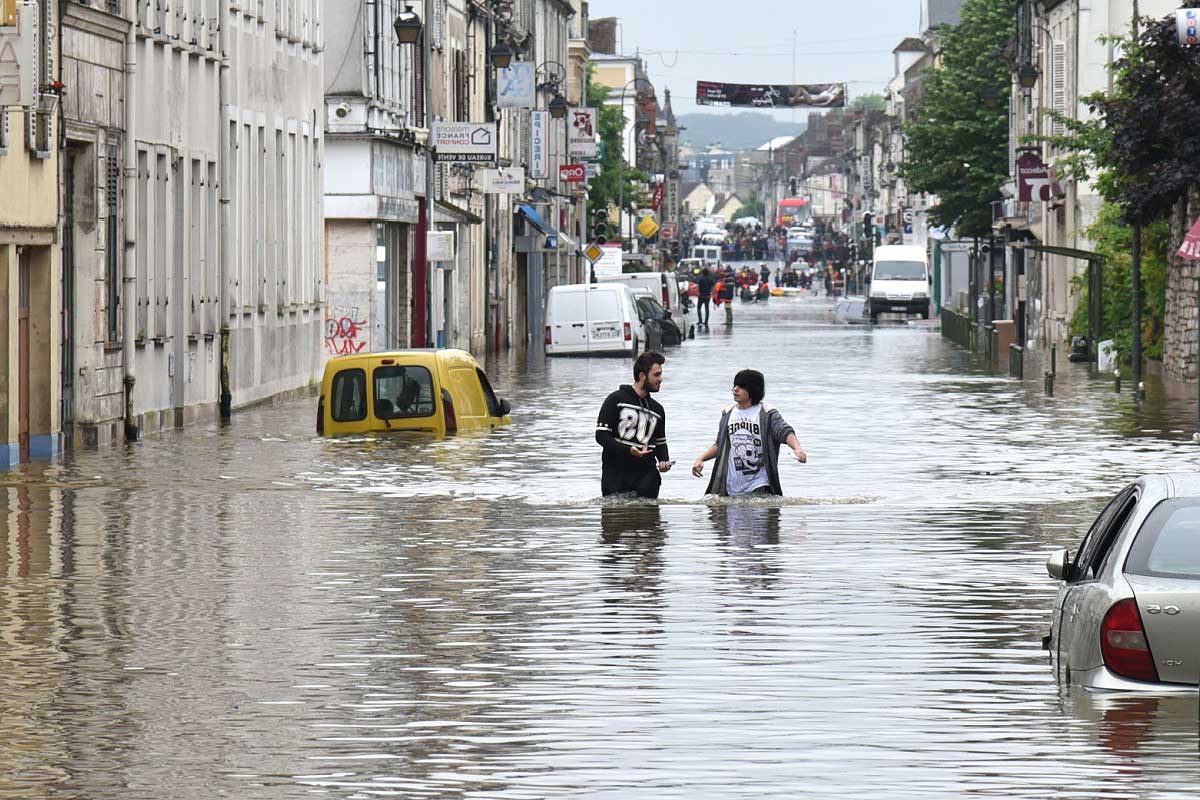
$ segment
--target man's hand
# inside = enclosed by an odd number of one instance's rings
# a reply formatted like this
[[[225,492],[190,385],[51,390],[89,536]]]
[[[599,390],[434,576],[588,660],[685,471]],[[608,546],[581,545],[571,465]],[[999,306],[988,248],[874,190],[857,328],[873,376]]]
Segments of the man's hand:
[[[669,471],[672,467],[674,463],[673,461],[661,461],[656,464],[660,473],[664,473]]]
[[[644,458],[653,454],[654,451],[643,445],[639,446],[631,446],[630,451],[631,455],[636,458]]]

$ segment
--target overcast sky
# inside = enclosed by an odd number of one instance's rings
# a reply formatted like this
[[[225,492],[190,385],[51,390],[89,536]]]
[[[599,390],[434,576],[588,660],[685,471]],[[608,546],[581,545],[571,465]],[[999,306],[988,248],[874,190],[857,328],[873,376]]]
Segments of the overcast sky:
[[[627,55],[640,50],[661,99],[663,88],[671,88],[674,112],[722,111],[710,106],[698,107],[694,101],[696,80],[724,81],[738,83],[793,83],[793,37],[795,38],[795,83],[847,82],[851,97],[881,91],[893,73],[892,49],[905,37],[919,35],[920,0],[639,0],[589,0],[589,17],[618,17],[620,21],[618,46]],[[772,112],[782,120],[797,112],[802,120],[808,110]]]

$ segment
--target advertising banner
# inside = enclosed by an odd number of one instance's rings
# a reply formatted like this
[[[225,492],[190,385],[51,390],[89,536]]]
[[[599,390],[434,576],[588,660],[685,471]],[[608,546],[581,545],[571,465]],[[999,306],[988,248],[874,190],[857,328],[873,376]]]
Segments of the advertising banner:
[[[497,124],[492,123],[433,122],[432,135],[436,163],[448,163],[495,164],[497,160]]]
[[[597,108],[572,108],[569,113],[568,138],[568,154],[573,157],[579,157],[585,159],[594,159],[597,155]]]
[[[525,187],[525,169],[521,167],[509,167],[490,170],[483,170],[479,172],[481,190],[488,194],[519,194],[523,192]]]
[[[622,275],[623,251],[620,244],[606,244],[602,246],[604,254],[595,262],[593,268],[594,274],[597,278]]]
[[[426,233],[426,260],[430,262],[449,262],[455,259],[454,233],[447,231],[431,231]]]
[[[508,68],[497,69],[497,105],[502,108],[534,108],[536,104],[536,72],[534,62],[512,62]]]
[[[549,157],[548,152],[550,115],[548,111],[532,111],[529,116],[531,124],[529,146],[530,147],[529,160],[530,177],[534,179],[543,179],[548,177],[548,167]]]
[[[801,107],[824,108],[840,108],[846,106],[846,85],[841,83],[795,85],[745,84],[697,81],[696,99],[697,105],[720,105],[736,107],[765,108],[786,108]]]

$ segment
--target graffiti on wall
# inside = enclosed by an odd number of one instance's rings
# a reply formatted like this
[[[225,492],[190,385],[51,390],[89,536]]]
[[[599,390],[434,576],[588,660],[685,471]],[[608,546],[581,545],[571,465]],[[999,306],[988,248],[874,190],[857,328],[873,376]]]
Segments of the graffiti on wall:
[[[331,306],[326,308],[325,323],[325,346],[329,355],[341,355],[358,354],[367,348],[369,337],[366,320],[361,319],[359,307]]]

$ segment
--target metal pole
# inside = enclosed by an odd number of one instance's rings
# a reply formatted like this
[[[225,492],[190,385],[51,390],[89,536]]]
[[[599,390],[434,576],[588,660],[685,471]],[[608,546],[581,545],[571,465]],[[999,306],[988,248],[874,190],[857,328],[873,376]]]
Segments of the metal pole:
[[[424,297],[419,300],[425,304],[425,345],[436,344],[433,334],[432,284],[428,256],[428,233],[434,229],[435,190],[432,129],[433,117],[431,84],[432,72],[432,50],[431,35],[433,20],[433,0],[423,0],[423,23],[421,32],[423,68],[423,102],[428,134],[425,151],[425,173],[426,213],[424,236],[426,259],[417,267],[424,272]]]
[[[1142,296],[1141,291],[1141,239],[1142,229],[1140,224],[1136,223],[1132,226],[1132,363],[1132,385],[1136,395],[1139,390],[1142,376],[1141,319]]]
[[[1200,431],[1200,269],[1197,270],[1197,312],[1198,318],[1197,341],[1197,389],[1198,393],[1197,402],[1197,417],[1198,431]]]

